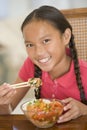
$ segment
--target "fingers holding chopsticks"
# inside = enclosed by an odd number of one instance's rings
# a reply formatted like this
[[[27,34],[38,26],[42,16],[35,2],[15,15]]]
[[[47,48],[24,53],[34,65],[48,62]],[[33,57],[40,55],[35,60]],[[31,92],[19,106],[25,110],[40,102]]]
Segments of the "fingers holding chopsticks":
[[[16,80],[16,83],[11,85],[6,83],[4,83],[4,84],[0,86],[0,104],[6,103],[10,103],[12,99],[16,98],[15,99],[15,101],[17,96],[20,98],[18,99],[17,97],[17,100],[19,100],[24,96],[22,95],[26,95],[25,94],[29,89],[29,88],[33,87],[37,87],[36,88],[42,85],[42,82],[40,78],[31,78],[26,82],[22,82],[19,78],[17,82]]]
[[[10,87],[10,84],[4,83],[4,84],[0,86],[0,98],[7,95],[7,97],[15,94],[16,92],[16,90],[14,88]]]

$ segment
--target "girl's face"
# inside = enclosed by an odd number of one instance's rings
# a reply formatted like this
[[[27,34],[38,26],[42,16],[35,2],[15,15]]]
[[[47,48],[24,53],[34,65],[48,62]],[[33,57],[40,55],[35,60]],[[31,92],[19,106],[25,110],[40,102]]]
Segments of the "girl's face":
[[[66,62],[66,53],[65,48],[69,41],[69,37],[67,41],[67,36],[64,32],[64,34],[62,34],[48,22],[38,21],[34,21],[30,23],[25,26],[23,30],[23,34],[25,42],[27,52],[29,56],[33,63],[40,67],[41,69],[45,71],[50,72],[54,70],[56,71],[57,69],[61,67],[61,69],[64,65],[64,62]]]

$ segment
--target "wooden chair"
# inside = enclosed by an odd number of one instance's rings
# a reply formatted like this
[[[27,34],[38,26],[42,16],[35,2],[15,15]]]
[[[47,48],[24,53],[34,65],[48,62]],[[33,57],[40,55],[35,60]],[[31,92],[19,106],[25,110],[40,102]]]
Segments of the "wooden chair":
[[[75,9],[61,10],[61,11],[69,21],[72,26],[73,30],[74,38],[75,36],[75,41],[78,53],[79,58],[84,59],[86,62],[87,60],[87,8],[77,8]]]

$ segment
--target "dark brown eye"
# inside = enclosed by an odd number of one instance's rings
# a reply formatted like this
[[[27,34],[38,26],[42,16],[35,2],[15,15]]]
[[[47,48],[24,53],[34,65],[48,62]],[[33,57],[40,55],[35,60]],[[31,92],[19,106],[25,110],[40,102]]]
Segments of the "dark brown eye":
[[[26,43],[26,47],[30,48],[33,47],[33,44],[28,43],[27,45]]]
[[[44,44],[48,44],[50,40],[51,39],[46,39],[43,41]]]

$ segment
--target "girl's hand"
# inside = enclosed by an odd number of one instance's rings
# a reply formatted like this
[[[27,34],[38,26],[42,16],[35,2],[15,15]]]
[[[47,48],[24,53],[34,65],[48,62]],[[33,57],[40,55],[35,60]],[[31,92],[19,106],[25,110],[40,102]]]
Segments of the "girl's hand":
[[[14,95],[15,95],[16,91],[15,89],[11,88],[9,84],[5,83],[4,84],[0,86],[0,105],[9,104],[10,104],[12,100]]]
[[[87,105],[85,105],[82,103],[72,98],[68,98],[61,101],[65,104],[66,104],[64,107],[64,114],[61,116],[59,118],[57,122],[60,123],[68,121],[72,119],[78,118],[79,116],[83,115],[87,115]]]

